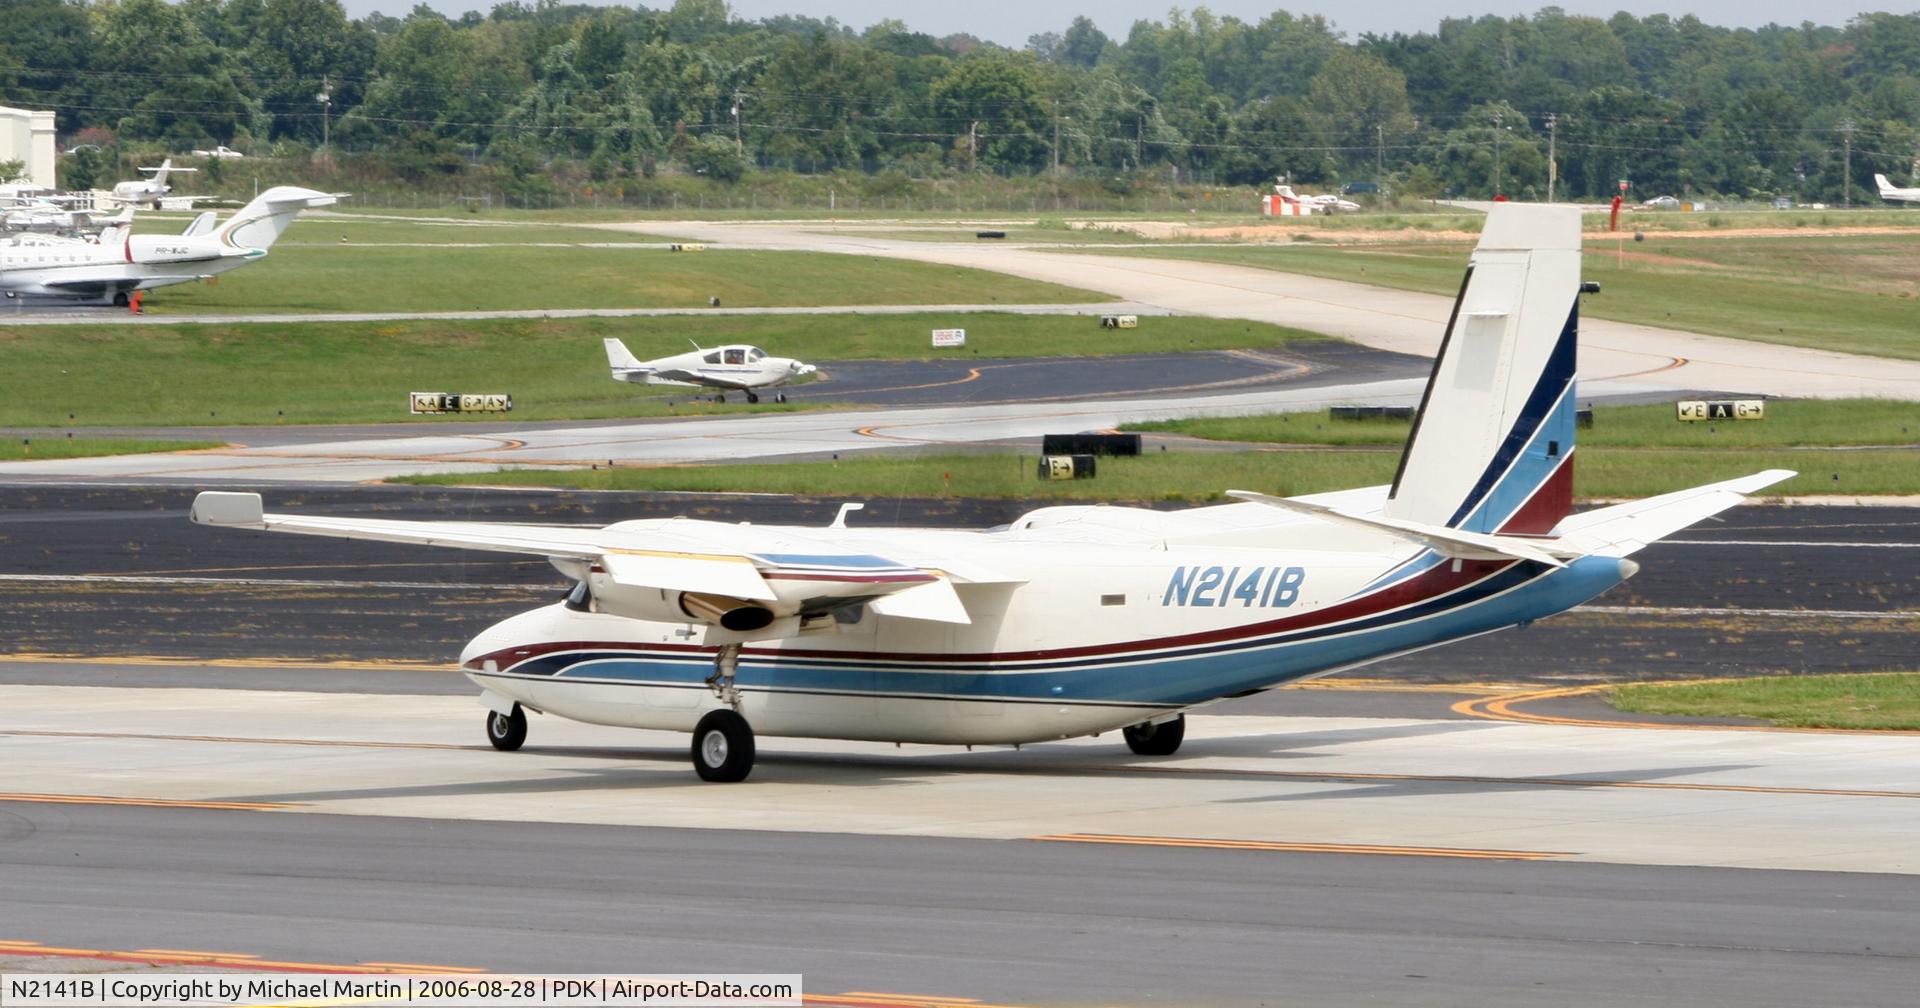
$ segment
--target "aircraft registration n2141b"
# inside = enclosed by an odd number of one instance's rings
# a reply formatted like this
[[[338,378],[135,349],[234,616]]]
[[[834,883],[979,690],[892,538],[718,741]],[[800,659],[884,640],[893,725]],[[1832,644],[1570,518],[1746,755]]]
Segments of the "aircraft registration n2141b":
[[[1637,572],[1630,554],[1794,474],[1780,470],[1572,514],[1580,228],[1577,210],[1502,204],[1492,210],[1470,264],[1393,484],[1289,499],[1234,490],[1235,503],[1168,512],[1109,506],[1044,506],[1001,528],[980,531],[846,527],[843,514],[825,528],[753,526],[680,518],[621,522],[599,529],[506,524],[310,517],[264,513],[258,494],[203,492],[192,517],[203,524],[548,556],[575,584],[565,600],[506,620],[480,633],[460,656],[464,672],[481,687],[489,739],[503,751],[522,745],[529,710],[600,724],[692,732],[692,761],[702,779],[738,782],[752,769],[755,735],[969,745],[1030,743],[1120,730],[1135,754],[1171,755],[1182,742],[1184,710],[1548,617],[1599,595]]]

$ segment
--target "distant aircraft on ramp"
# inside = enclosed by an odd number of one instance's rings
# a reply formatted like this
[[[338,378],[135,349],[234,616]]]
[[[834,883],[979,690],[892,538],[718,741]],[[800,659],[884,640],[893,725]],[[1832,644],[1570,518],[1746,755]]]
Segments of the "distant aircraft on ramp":
[[[487,628],[461,654],[462,670],[479,686],[491,745],[513,751],[526,740],[529,711],[606,725],[690,732],[693,767],[705,781],[742,781],[753,767],[756,735],[961,745],[1021,745],[1119,731],[1136,755],[1171,756],[1183,743],[1185,710],[1553,616],[1616,586],[1639,569],[1628,556],[1793,474],[1778,470],[1572,514],[1581,221],[1577,208],[1499,204],[1489,213],[1393,485],[1290,498],[1230,490],[1238,502],[1173,512],[1114,506],[1044,506],[994,530],[970,531],[846,526],[846,507],[828,527],[786,527],[681,518],[625,521],[603,527],[319,517],[266,513],[259,494],[204,492],[193,503],[192,520],[209,525],[544,556],[575,583],[566,599]]]
[[[285,185],[269,189],[216,227],[210,212],[200,214],[181,235],[136,235],[130,222],[105,229],[97,241],[23,235],[0,243],[0,291],[10,298],[23,295],[127,306],[132,292],[204,279],[265,257],[270,247],[301,210],[335,204],[338,195]]]

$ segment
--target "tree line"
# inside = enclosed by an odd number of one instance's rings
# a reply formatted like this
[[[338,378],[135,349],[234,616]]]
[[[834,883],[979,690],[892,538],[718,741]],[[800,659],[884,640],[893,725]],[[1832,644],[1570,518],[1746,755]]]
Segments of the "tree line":
[[[984,173],[1261,184],[1280,174],[1302,184],[1388,179],[1403,193],[1545,197],[1550,179],[1559,198],[1606,198],[1624,178],[1638,191],[1837,200],[1879,172],[1904,178],[1920,165],[1920,15],[1860,14],[1841,26],[1715,27],[1692,17],[1579,17],[1549,6],[1528,17],[1444,20],[1434,31],[1346,38],[1321,17],[1277,11],[1253,24],[1198,8],[1134,23],[1124,38],[1109,37],[1085,16],[1013,50],[961,34],[937,39],[892,19],[861,29],[797,14],[751,21],[732,17],[722,0],[678,0],[665,9],[512,2],[451,19],[421,5],[405,16],[349,18],[337,0],[0,0],[0,103],[57,110],[61,134],[80,151],[64,168],[72,176],[104,171],[91,150],[143,143],[178,151],[222,143],[255,154],[365,158],[404,178],[455,176],[481,165],[526,181],[561,175],[602,182],[679,171],[731,183],[754,171],[893,173],[914,177]]]

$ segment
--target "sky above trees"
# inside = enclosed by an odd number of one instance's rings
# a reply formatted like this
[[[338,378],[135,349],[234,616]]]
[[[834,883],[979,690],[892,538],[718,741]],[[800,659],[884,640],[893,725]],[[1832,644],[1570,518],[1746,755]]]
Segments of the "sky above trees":
[[[1515,0],[1307,0],[1281,4],[1268,0],[1217,0],[1203,4],[1148,0],[979,0],[961,3],[903,0],[731,0],[734,15],[751,20],[793,14],[824,19],[830,17],[858,31],[890,17],[905,22],[909,29],[939,37],[963,33],[1011,47],[1021,47],[1032,34],[1064,31],[1077,16],[1086,16],[1110,36],[1124,37],[1134,20],[1164,20],[1170,7],[1205,7],[1217,15],[1255,22],[1276,11],[1323,16],[1351,40],[1362,34],[1432,32],[1444,18],[1530,15],[1546,7],[1558,7],[1569,13],[1605,18],[1621,10],[1641,17],[1662,12],[1676,18],[1689,13],[1709,24],[1731,27],[1757,27],[1771,23],[1795,27],[1804,21],[1839,27],[1853,16],[1850,8],[1828,9],[1799,0],[1569,0],[1556,4]],[[357,17],[376,11],[401,18],[414,5],[410,0],[345,0],[349,15]],[[491,0],[426,0],[427,5],[450,16],[491,7]],[[1915,0],[1859,8],[1899,13],[1920,10]],[[672,0],[659,0],[645,6],[668,7]]]

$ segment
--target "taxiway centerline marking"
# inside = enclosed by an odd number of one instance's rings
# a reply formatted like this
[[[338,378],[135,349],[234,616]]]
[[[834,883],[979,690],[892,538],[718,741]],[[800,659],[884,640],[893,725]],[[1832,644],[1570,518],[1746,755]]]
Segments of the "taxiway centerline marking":
[[[1091,834],[1048,834],[1026,838],[1030,840],[1123,845],[1211,849],[1250,850],[1280,852],[1335,853],[1504,860],[1537,860],[1573,856],[1575,852],[1506,850],[1359,844],[1293,842],[1200,838]]]
[[[335,964],[263,959],[257,955],[242,953],[138,950],[122,951],[47,946],[32,942],[0,941],[0,955],[21,956],[43,956],[172,965],[187,964],[236,969],[249,969],[282,972],[383,974],[414,972],[474,974],[487,972],[481,968],[446,965],[361,963],[357,964]]]
[[[13,792],[0,792],[0,802],[42,803],[47,804],[78,804],[250,811],[275,811],[293,809],[301,806],[288,803],[175,799]]]
[[[379,741],[185,735],[175,735],[152,733],[61,731],[50,730],[0,729],[0,736],[115,739],[299,746],[392,749],[418,749],[452,751],[479,751],[480,746],[448,743],[414,742],[383,742]]]
[[[1243,768],[1214,770],[1200,767],[1116,764],[1104,766],[1074,767],[1079,772],[1094,770],[1111,773],[1137,773],[1235,776],[1307,781],[1356,782],[1454,783],[1525,787],[1608,788],[1797,795],[1920,799],[1920,791],[1804,788],[1779,786],[1718,784],[1691,782],[1614,780],[1537,777],[1503,777],[1460,775],[1433,775],[1324,771],[1284,771]]]
[[[1878,736],[1920,736],[1920,731],[1897,729],[1860,729],[1749,725],[1703,724],[1637,721],[1624,718],[1618,720],[1577,718],[1518,711],[1511,705],[1595,694],[1613,688],[1613,683],[1527,692],[1493,697],[1476,697],[1453,704],[1450,709],[1465,716],[1500,721],[1548,725],[1651,730],[1796,733]],[[1681,680],[1673,684],[1687,684],[1732,681],[1725,679]],[[1891,792],[1881,795],[1871,792],[1861,792],[1878,796],[1908,796],[1906,792]]]

